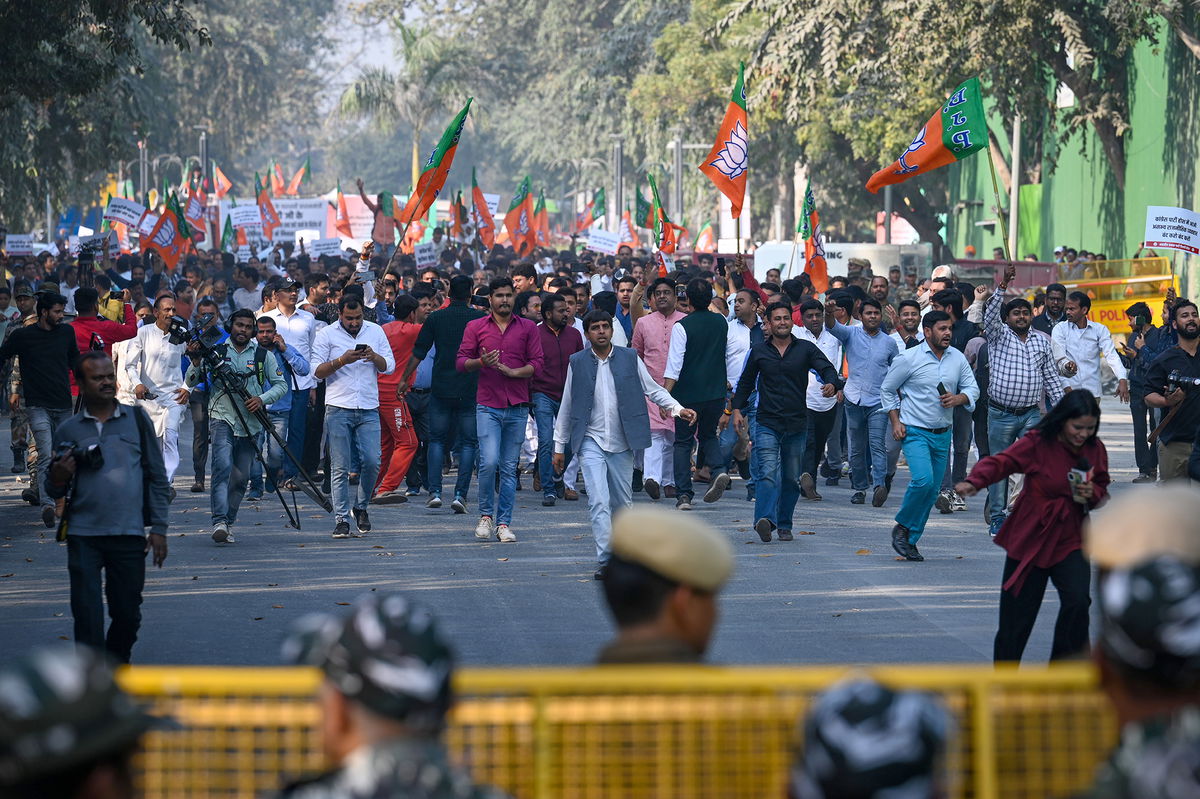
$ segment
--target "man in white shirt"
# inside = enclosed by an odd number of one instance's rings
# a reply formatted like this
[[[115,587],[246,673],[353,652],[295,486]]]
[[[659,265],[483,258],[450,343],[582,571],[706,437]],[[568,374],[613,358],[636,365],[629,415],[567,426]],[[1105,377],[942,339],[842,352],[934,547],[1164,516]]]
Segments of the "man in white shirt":
[[[817,492],[815,480],[818,466],[825,452],[826,444],[835,425],[839,405],[844,402],[843,392],[839,391],[832,397],[825,397],[822,391],[823,384],[818,379],[810,379],[806,391],[807,423],[807,437],[799,484],[802,496],[811,501],[820,501],[823,497]],[[804,326],[792,328],[795,337],[814,343],[835,368],[842,363],[842,345],[825,327],[825,308],[819,301],[810,299],[802,303],[799,308]]]
[[[396,366],[391,348],[381,326],[363,319],[364,305],[353,294],[339,302],[339,321],[320,330],[315,337],[311,362],[316,363],[315,375],[326,382],[325,430],[330,452],[332,497],[335,513],[334,539],[351,537],[349,518],[353,513],[359,536],[371,530],[367,509],[375,487],[380,464],[381,446],[378,387],[378,374],[391,374]],[[353,447],[357,449],[361,462],[356,498],[351,506],[349,475]]]
[[[766,338],[759,315],[762,307],[761,299],[757,292],[747,287],[737,291],[732,302],[733,316],[729,323],[726,352],[726,375],[731,397],[745,366],[750,348]],[[736,430],[734,425],[729,424],[731,417],[723,414],[718,423],[722,456],[727,464],[731,458],[740,461],[745,459],[744,449],[739,452],[738,443],[742,442],[742,447],[748,447],[755,434],[757,398],[753,395],[743,414],[746,423],[743,429]],[[756,491],[755,481],[758,475],[757,460],[751,450],[749,468],[750,478],[747,482],[747,501],[754,499]]]
[[[238,287],[233,293],[232,299],[235,309],[244,309],[255,311],[260,308],[262,301],[262,286],[256,269],[247,265],[237,267],[234,279]]]
[[[287,278],[274,292],[275,308],[264,315],[275,320],[277,330],[288,346],[293,347],[305,361],[310,363],[316,335],[320,326],[312,313],[297,308],[300,284]],[[305,433],[307,428],[310,392],[318,385],[316,379],[311,372],[305,375],[293,374],[287,375],[292,398],[286,438],[290,451],[299,459],[304,451]],[[296,468],[290,459],[284,459],[283,474],[286,479],[296,475]]]
[[[134,395],[153,423],[161,445],[168,484],[172,484],[180,461],[178,441],[180,424],[188,406],[190,393],[184,385],[182,362],[185,345],[170,343],[168,332],[170,321],[175,314],[175,299],[168,294],[156,299],[154,306],[154,324],[146,324],[139,328],[137,336],[128,344],[122,363],[128,385],[132,386]],[[170,489],[171,501],[175,496],[173,484]]]
[[[1076,291],[1068,295],[1065,307],[1066,320],[1056,324],[1052,330],[1052,355],[1056,366],[1070,389],[1087,389],[1098,398],[1102,396],[1100,369],[1100,359],[1106,360],[1118,379],[1117,395],[1122,402],[1129,403],[1127,372],[1115,350],[1110,333],[1105,326],[1088,319],[1090,308],[1090,298],[1084,293]]]
[[[613,319],[607,311],[593,310],[583,318],[590,347],[571,356],[562,399],[554,430],[554,469],[561,471],[565,465],[565,453],[568,443],[578,454],[588,488],[589,509],[598,562],[595,579],[603,580],[610,553],[612,513],[631,506],[634,450],[647,448],[650,442],[649,415],[643,396],[671,414],[690,423],[695,422],[695,412],[684,408],[662,387],[655,382],[636,353],[629,348],[612,345]]]

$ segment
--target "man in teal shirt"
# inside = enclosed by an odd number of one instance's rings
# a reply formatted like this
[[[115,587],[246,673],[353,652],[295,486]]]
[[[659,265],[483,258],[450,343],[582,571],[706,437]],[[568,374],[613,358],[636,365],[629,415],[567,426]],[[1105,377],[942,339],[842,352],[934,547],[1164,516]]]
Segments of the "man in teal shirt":
[[[193,362],[184,379],[189,389],[201,382],[209,382],[209,424],[212,454],[211,508],[213,525],[212,539],[218,543],[235,543],[232,527],[247,487],[257,434],[264,428],[255,414],[282,398],[288,389],[281,367],[268,351],[260,349],[254,337],[256,320],[253,311],[242,309],[231,314],[227,325],[229,340],[216,348],[234,373],[244,378],[245,391],[251,396],[244,400],[211,380],[198,360],[198,345],[188,345]]]

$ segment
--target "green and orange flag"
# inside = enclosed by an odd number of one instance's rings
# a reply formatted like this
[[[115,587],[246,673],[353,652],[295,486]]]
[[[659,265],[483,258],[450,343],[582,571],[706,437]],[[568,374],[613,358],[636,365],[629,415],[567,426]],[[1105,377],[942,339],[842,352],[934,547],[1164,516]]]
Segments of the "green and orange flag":
[[[655,240],[660,251],[669,254],[674,253],[677,246],[677,231],[685,231],[683,227],[670,222],[662,205],[655,181],[652,174],[647,173],[648,180],[652,191],[652,203]]]
[[[540,189],[534,210],[534,223],[536,243],[539,245],[548,245],[550,241],[550,234],[548,216],[544,195],[544,189]]]
[[[472,173],[472,214],[477,234],[486,249],[490,250],[494,247],[496,230],[495,223],[484,195],[477,183],[475,170],[473,166]]]
[[[875,194],[881,187],[900,183],[916,175],[923,174],[963,159],[987,146],[987,128],[983,108],[979,79],[973,77],[959,85],[956,89],[920,130],[903,154],[889,166],[876,172],[866,183],[867,190]]]
[[[267,189],[257,172],[255,176],[256,196],[256,202],[259,208],[264,238],[270,241],[274,231],[281,223]]]
[[[396,219],[402,224],[409,224],[415,219],[424,217],[436,199],[446,181],[473,97],[469,99],[446,129],[430,156],[405,206]]]
[[[739,218],[745,196],[748,165],[748,142],[746,96],[744,82],[744,64],[739,64],[738,76],[720,129],[715,142],[708,156],[699,167],[730,201],[732,218]]]
[[[819,216],[816,209],[815,200],[810,181],[806,186],[802,210],[797,231],[805,243],[805,265],[804,270],[809,276],[816,291],[824,293],[829,289],[828,267],[820,231]]]
[[[518,186],[505,217],[505,227],[508,233],[511,245],[519,256],[526,255],[534,249],[536,236],[533,224],[534,210],[530,179],[527,174]]]
[[[701,228],[697,235],[695,243],[693,248],[695,252],[711,253],[716,251],[716,243],[713,230],[711,223],[706,221]]]
[[[346,238],[352,238],[353,235],[348,212],[347,205],[339,180],[336,187],[336,204],[332,203],[335,216],[334,219],[335,222],[334,226],[337,233]]]
[[[232,183],[219,168],[215,161],[212,162],[213,182],[218,200],[222,198],[232,189]]]
[[[634,216],[637,221],[638,226],[650,229],[655,229],[654,207],[651,202],[644,197],[639,182],[635,189],[635,211]]]
[[[298,194],[301,183],[311,180],[311,166],[310,159],[306,158],[305,162],[296,172],[287,186],[284,193],[288,195],[293,196]]]

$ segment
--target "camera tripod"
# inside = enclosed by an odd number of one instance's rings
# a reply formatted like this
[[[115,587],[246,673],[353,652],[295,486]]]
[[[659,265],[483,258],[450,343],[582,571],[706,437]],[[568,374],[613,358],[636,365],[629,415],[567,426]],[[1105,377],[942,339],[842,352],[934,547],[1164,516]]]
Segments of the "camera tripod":
[[[243,428],[249,433],[250,428],[246,414],[250,413],[257,419],[267,433],[277,442],[287,459],[295,466],[297,473],[293,483],[328,514],[333,510],[332,502],[326,497],[289,448],[283,438],[276,432],[265,407],[253,412],[246,409],[244,404],[251,396],[236,374],[229,374],[229,366],[222,364],[216,368],[206,368],[211,365],[206,362],[205,366],[212,384],[231,397],[233,407]],[[275,492],[288,518],[290,527],[301,530],[297,501],[293,490],[291,508],[284,496],[279,482],[272,480]],[[265,477],[271,478],[271,471],[262,454],[260,447],[254,446],[254,457],[263,468]]]

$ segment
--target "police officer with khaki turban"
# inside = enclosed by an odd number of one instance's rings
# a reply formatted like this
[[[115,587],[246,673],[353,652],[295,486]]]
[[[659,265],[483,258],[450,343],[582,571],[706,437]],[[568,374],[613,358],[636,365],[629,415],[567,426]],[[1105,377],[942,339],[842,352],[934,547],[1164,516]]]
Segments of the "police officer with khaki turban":
[[[35,651],[0,671],[0,797],[7,799],[128,799],[136,795],[131,761],[144,732],[169,723],[149,715],[115,684],[112,671],[102,654],[90,648],[64,645]]]
[[[324,775],[286,787],[280,796],[292,799],[382,799],[401,796],[425,799],[503,799],[504,793],[475,786],[467,773],[450,765],[440,738],[451,703],[452,654],[437,629],[432,613],[396,593],[362,600],[346,619],[322,614],[304,617],[284,645],[284,656],[288,661],[318,666],[325,676],[317,694],[321,712],[320,730],[326,757],[335,768]]]
[[[604,594],[618,628],[618,636],[599,653],[598,662],[608,664],[701,662],[717,620],[716,594],[727,581],[733,569],[733,551],[728,541],[710,526],[696,518],[653,508],[637,508],[622,511],[613,522],[612,551],[603,585]]]

